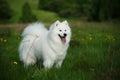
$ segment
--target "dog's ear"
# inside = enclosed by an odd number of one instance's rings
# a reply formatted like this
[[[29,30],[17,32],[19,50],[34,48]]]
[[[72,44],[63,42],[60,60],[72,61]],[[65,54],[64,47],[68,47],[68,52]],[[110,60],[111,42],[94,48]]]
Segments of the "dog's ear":
[[[60,22],[58,19],[57,21],[53,23],[50,27],[50,30],[52,30],[61,23]]]
[[[64,23],[65,25],[69,25],[66,19],[65,21],[61,22]]]
[[[58,19],[55,23],[55,26],[57,26],[61,23],[60,22]]]

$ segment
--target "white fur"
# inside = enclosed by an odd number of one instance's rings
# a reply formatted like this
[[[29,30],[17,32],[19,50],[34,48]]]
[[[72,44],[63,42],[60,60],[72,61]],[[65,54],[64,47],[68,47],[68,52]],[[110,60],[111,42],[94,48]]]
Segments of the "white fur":
[[[35,64],[38,59],[42,59],[43,60],[43,64],[45,68],[51,68],[54,64],[57,67],[61,67],[63,61],[66,55],[67,49],[68,49],[71,36],[71,30],[67,21],[63,21],[63,22],[56,21],[56,22],[52,24],[49,30],[46,29],[43,24],[39,23],[35,23],[30,25],[24,29],[22,36],[23,38],[20,44],[19,49],[20,60],[23,61],[24,65],[26,66],[30,65]],[[66,43],[64,43],[62,42],[60,37],[57,35],[63,36],[64,34],[65,33],[67,34],[66,39]]]

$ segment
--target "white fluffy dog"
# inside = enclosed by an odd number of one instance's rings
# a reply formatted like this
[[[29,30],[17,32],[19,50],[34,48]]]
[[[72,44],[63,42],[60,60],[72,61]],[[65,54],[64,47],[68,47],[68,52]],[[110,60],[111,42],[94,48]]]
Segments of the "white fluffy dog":
[[[57,21],[51,25],[50,29],[48,31],[44,26],[44,25],[40,23],[36,23],[32,24],[25,28],[22,34],[22,38],[23,38],[20,44],[19,49],[20,60],[24,63],[25,66],[31,65],[35,64],[37,60],[42,59],[43,61],[43,66],[46,68],[51,68],[54,64],[57,68],[61,67],[63,61],[66,55],[67,49],[68,49],[71,36],[71,30],[67,21],[66,20],[62,22]]]

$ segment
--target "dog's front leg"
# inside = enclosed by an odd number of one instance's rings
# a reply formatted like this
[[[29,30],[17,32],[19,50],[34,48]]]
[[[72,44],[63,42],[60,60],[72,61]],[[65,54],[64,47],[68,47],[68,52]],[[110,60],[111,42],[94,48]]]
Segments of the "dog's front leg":
[[[57,68],[61,68],[63,61],[64,60],[60,60],[56,62],[55,67]]]
[[[50,69],[53,65],[54,64],[52,60],[48,59],[44,61],[43,64],[46,69]]]

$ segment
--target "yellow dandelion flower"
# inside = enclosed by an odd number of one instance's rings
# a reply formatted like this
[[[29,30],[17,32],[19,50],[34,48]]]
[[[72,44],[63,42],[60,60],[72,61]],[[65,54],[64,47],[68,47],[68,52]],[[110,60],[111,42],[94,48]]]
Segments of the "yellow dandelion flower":
[[[92,40],[94,38],[90,37],[89,36],[89,40]]]
[[[4,42],[6,43],[7,41],[5,38]]]
[[[114,36],[110,35],[106,35],[106,40],[115,41],[115,40]]]
[[[91,36],[87,36],[88,41],[89,40],[92,40],[94,38]]]
[[[93,38],[92,34],[88,34],[88,36],[86,38],[89,40],[93,40]]]
[[[13,63],[13,64],[17,65],[18,64],[15,60]]]
[[[0,38],[0,41],[3,42],[3,38]]]
[[[17,40],[20,40],[21,38],[22,37],[17,37]]]
[[[88,35],[89,37],[93,35],[91,34]]]

